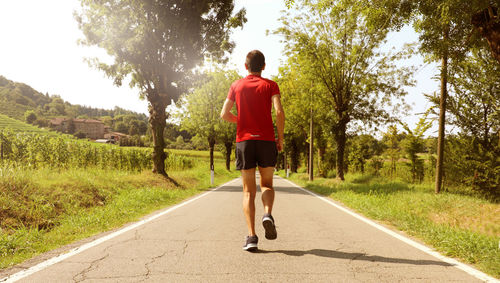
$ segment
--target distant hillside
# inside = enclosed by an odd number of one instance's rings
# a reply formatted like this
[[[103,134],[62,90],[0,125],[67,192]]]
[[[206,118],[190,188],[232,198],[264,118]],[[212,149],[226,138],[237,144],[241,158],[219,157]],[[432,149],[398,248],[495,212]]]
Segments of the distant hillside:
[[[0,131],[2,130],[9,129],[13,130],[15,132],[24,132],[37,133],[44,134],[57,135],[57,133],[52,131],[47,130],[34,126],[28,124],[18,120],[9,117],[5,115],[0,114]]]
[[[112,110],[101,109],[72,104],[63,100],[60,96],[54,95],[44,94],[23,83],[11,81],[0,75],[0,113],[14,119],[25,122],[25,112],[31,111],[35,114],[36,120],[32,123],[41,127],[48,127],[50,119],[57,117],[95,119],[99,119],[114,130],[120,132],[131,135],[145,135],[147,130],[148,117],[144,114],[131,111],[116,107]]]

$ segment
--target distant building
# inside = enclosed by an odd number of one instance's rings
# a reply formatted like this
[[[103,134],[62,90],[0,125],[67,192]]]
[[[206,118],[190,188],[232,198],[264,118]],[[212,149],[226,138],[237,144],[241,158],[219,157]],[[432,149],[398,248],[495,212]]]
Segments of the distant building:
[[[85,134],[87,138],[94,139],[100,139],[104,137],[105,131],[105,127],[103,122],[98,120],[88,119],[81,119],[63,118],[59,117],[53,119],[49,122],[51,127],[52,128],[58,131],[72,134],[77,132],[81,132]]]

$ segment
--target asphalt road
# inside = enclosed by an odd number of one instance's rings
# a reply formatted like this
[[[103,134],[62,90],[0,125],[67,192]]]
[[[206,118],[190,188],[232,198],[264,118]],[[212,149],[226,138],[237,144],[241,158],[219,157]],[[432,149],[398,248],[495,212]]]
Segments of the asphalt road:
[[[259,192],[256,199],[257,233],[259,237],[259,251],[254,253],[242,251],[246,229],[242,209],[241,179],[237,179],[199,198],[146,223],[74,255],[23,278],[18,282],[138,282],[142,281],[157,282],[301,282],[481,282],[477,278],[392,236],[368,224],[306,192],[295,187],[279,177],[275,177],[276,198],[273,215],[277,223],[278,239],[272,241],[266,240],[260,221],[263,211]]]

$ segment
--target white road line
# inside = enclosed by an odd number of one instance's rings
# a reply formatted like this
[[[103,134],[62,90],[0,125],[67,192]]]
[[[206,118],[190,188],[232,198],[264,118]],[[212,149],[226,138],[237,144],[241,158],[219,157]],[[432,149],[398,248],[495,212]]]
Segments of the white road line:
[[[70,250],[66,253],[57,256],[40,263],[27,269],[18,272],[10,276],[0,279],[0,282],[7,282],[5,283],[15,282],[32,274],[47,268],[48,267],[80,253],[88,249],[96,246],[106,241],[116,237],[122,234],[154,220],[175,210],[197,200],[218,189],[240,179],[241,178],[236,178],[198,196],[174,206],[150,217],[125,227],[117,231],[103,237]]]
[[[435,257],[456,267],[477,278],[486,282],[500,282],[500,281],[484,273],[469,266],[454,259],[444,256],[430,248],[414,241],[395,232],[367,218],[345,208],[335,203],[329,199],[303,188],[292,182],[286,179],[280,178],[286,181],[293,186],[310,194],[320,199],[344,212],[390,235],[426,253]]]

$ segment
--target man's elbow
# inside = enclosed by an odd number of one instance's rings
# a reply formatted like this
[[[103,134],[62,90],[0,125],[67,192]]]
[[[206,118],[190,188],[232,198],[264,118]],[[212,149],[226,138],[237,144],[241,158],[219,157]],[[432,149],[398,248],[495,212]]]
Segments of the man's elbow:
[[[285,119],[285,115],[284,111],[280,110],[279,109],[276,113],[277,118],[284,120]]]

